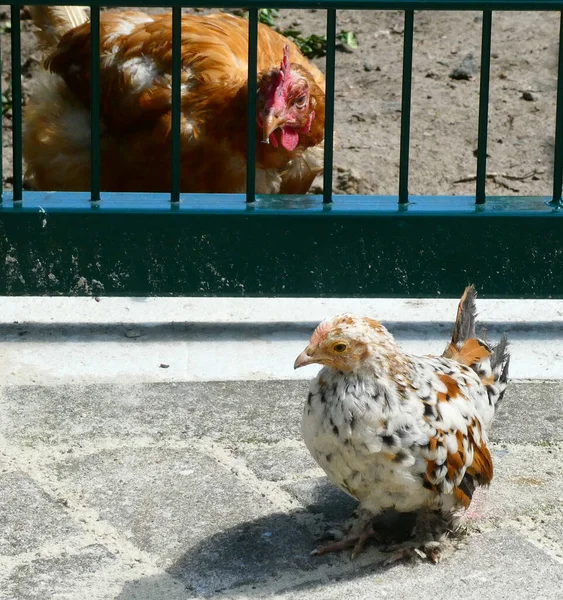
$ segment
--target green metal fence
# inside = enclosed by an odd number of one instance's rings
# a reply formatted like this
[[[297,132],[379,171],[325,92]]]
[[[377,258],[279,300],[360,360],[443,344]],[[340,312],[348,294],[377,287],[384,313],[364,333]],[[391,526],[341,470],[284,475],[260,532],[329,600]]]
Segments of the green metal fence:
[[[491,32],[494,11],[517,10],[563,11],[563,0],[301,0],[221,1],[220,7],[249,9],[249,92],[246,196],[180,194],[180,76],[181,6],[212,7],[213,1],[179,2],[137,1],[133,3],[105,1],[104,6],[172,6],[173,34],[172,131],[172,177],[170,194],[121,194],[100,192],[100,94],[99,5],[91,5],[91,193],[33,192],[23,191],[22,144],[20,5],[11,4],[14,190],[3,193],[0,209],[0,295],[74,294],[123,295],[328,296],[434,296],[457,297],[467,283],[474,282],[484,297],[563,297],[563,218],[562,203],[563,157],[563,20],[560,30],[553,189],[552,197],[485,197]],[[285,197],[255,197],[256,88],[258,7],[327,9],[327,32],[324,192],[322,196]],[[409,166],[414,10],[483,10],[476,188],[474,197],[409,196]],[[399,182],[398,196],[332,196],[336,11],[340,9],[405,10]],[[88,5],[82,2],[56,2],[65,5]]]

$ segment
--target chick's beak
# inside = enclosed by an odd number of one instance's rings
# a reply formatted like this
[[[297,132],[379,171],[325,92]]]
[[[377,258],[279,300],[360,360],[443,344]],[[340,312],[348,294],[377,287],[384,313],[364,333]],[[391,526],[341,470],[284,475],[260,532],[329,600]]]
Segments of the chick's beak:
[[[286,123],[287,119],[284,115],[276,115],[271,112],[264,118],[262,127],[263,127],[263,143],[269,143],[269,139],[271,134],[276,130],[281,127]]]
[[[311,352],[308,346],[296,359],[294,365],[294,369],[298,369],[298,368],[312,364],[316,362],[316,359],[307,352]]]

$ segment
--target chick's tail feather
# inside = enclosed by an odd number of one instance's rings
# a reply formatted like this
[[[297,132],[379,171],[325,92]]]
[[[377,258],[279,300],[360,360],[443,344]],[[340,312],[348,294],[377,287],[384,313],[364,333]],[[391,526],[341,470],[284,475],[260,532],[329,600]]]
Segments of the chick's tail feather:
[[[476,322],[476,292],[474,286],[470,285],[465,290],[459,303],[452,339],[444,351],[443,356],[453,359],[472,368],[479,376],[482,382],[486,387],[490,404],[497,409],[504,395],[508,378],[508,370],[510,359],[507,336],[503,335],[497,346],[491,346],[486,340],[477,337],[475,328]]]
[[[469,339],[476,337],[475,330],[476,314],[476,293],[474,285],[466,287],[459,303],[454,330],[452,337],[452,344],[456,345]]]
[[[32,19],[39,30],[35,32],[41,45],[45,49],[51,49],[56,47],[64,34],[89,20],[89,12],[86,7],[78,6],[32,6],[28,6]]]

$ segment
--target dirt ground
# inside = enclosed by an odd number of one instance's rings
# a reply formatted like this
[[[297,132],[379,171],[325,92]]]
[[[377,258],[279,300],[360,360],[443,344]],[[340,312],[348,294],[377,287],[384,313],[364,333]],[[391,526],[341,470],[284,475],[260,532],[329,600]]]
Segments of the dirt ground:
[[[550,195],[553,169],[554,130],[559,19],[556,13],[534,12],[496,12],[493,17],[493,27],[487,192],[491,195]],[[414,194],[474,194],[475,182],[455,183],[474,174],[476,163],[481,15],[475,12],[421,12],[415,14],[415,33],[411,146],[410,191]],[[395,11],[339,11],[337,28],[355,32],[360,46],[354,51],[337,51],[336,90],[336,127],[339,143],[335,155],[335,193],[397,194],[398,186],[403,28],[403,13]],[[324,33],[326,12],[318,10],[283,10],[277,22],[280,26],[301,29],[304,35]],[[41,58],[24,8],[22,26],[22,55],[24,100]],[[10,89],[10,36],[6,31],[10,7],[0,5],[0,29],[2,33],[2,87],[4,95]],[[11,147],[11,115],[9,111],[3,116],[3,160],[5,188],[10,187],[12,166]],[[464,61],[474,73],[468,79],[454,79],[451,75]],[[324,70],[324,58],[314,61]]]

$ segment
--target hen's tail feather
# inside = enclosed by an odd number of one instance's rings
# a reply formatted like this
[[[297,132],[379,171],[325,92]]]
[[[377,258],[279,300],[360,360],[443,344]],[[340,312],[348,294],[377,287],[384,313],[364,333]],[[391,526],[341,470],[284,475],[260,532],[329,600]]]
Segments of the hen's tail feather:
[[[89,20],[89,13],[86,7],[78,6],[31,6],[30,4],[29,9],[32,19],[38,30],[35,32],[42,47],[49,49],[55,48],[64,34]]]

